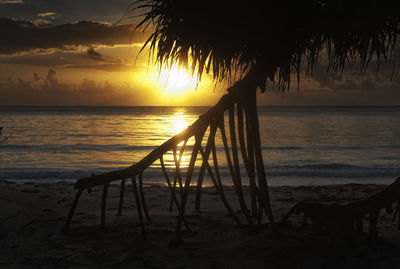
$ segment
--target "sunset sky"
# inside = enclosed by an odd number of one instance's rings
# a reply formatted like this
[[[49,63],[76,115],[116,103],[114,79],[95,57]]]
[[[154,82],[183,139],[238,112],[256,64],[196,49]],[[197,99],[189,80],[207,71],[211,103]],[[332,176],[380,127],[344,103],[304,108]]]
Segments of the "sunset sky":
[[[147,34],[139,31],[133,31],[130,25],[136,23],[135,19],[123,18],[133,1],[123,0],[108,1],[102,0],[71,1],[51,0],[34,1],[22,0],[0,0],[0,96],[0,105],[72,105],[76,106],[87,105],[213,105],[223,93],[223,87],[215,85],[209,76],[204,76],[197,88],[195,79],[190,79],[185,72],[175,67],[169,74],[164,70],[158,73],[158,68],[150,62],[145,51],[137,58],[138,53]],[[332,84],[330,78],[326,75],[323,61],[316,67],[313,78],[303,79],[299,91],[295,84],[290,91],[283,94],[276,90],[269,90],[259,98],[259,105],[400,105],[400,79],[398,67],[400,59],[396,63],[397,69],[391,81],[393,63],[384,64],[378,74],[372,65],[365,76],[360,76],[357,68],[346,70],[341,79]]]

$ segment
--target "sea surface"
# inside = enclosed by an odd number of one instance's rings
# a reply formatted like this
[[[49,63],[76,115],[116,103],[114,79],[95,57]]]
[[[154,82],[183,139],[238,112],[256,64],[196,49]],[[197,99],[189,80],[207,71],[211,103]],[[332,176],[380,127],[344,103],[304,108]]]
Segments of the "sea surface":
[[[199,115],[206,111],[208,107],[0,107],[0,126],[3,126],[3,137],[8,139],[0,144],[0,181],[42,182],[75,181],[80,178],[129,166],[139,161],[147,154],[172,136],[183,130],[197,119]],[[390,183],[400,175],[400,107],[258,107],[259,115],[264,163],[270,185],[316,185],[358,183]],[[219,134],[217,140],[218,159],[225,184],[232,185],[221,141]],[[146,183],[165,183],[158,161],[143,174]],[[171,151],[165,157],[166,164],[172,176],[174,164]],[[185,151],[182,163],[184,170],[190,157],[190,151]],[[197,174],[201,160],[196,163]],[[193,141],[187,143],[190,150]],[[206,184],[211,184],[207,178]]]

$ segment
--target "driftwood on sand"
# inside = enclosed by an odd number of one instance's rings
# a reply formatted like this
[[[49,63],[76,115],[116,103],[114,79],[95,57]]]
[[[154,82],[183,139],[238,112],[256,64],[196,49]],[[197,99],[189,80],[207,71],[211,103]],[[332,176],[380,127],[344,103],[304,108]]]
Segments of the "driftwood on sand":
[[[310,219],[312,223],[312,229],[315,231],[328,233],[333,240],[337,237],[345,237],[349,239],[354,239],[355,235],[363,233],[363,220],[368,216],[368,234],[370,239],[376,239],[378,235],[377,225],[380,212],[384,209],[389,213],[393,213],[393,221],[399,213],[400,197],[400,177],[391,184],[381,191],[371,196],[364,199],[346,204],[324,204],[320,203],[303,201],[296,204],[282,219],[280,223],[286,223],[293,213],[303,213],[303,226],[307,226]],[[393,211],[392,206],[397,202],[397,208]],[[400,217],[399,219],[399,230],[400,228]]]

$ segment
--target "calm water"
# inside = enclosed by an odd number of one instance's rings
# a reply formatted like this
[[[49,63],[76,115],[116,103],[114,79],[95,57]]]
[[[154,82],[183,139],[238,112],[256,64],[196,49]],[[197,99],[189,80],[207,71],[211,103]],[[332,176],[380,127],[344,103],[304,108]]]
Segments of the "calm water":
[[[128,166],[138,161],[153,149],[197,119],[199,115],[208,109],[204,107],[0,107],[0,126],[4,127],[3,135],[9,137],[6,142],[0,144],[0,180],[53,182],[60,181],[75,181],[77,178]],[[296,107],[259,107],[263,152],[267,174],[271,185],[296,185],[350,183],[389,183],[400,175],[400,107],[378,108]],[[144,174],[147,182],[163,182],[161,170],[157,162]],[[217,141],[219,156],[226,185],[231,183],[219,137]],[[170,153],[166,158],[167,166],[172,167],[172,158]],[[189,156],[184,155],[183,166],[188,162]]]

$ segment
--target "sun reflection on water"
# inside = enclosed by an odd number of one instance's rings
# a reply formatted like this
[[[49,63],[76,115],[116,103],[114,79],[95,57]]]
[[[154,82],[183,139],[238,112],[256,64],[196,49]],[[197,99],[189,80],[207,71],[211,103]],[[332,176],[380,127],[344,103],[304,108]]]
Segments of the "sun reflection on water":
[[[183,112],[177,112],[174,116],[173,123],[174,121],[174,130],[176,133],[177,134],[181,132],[188,127],[188,124],[185,118],[185,116]]]
[[[170,136],[176,135],[185,130],[189,125],[193,123],[194,119],[193,115],[188,115],[185,108],[179,108],[173,114],[169,116],[169,119],[165,122],[169,125],[163,127],[169,129]],[[189,163],[190,155],[190,149],[193,143],[192,139],[190,139],[185,146],[185,151],[184,151],[181,159],[180,164],[181,173],[183,174]],[[174,173],[176,166],[174,157],[173,150],[169,150],[164,156],[164,162],[167,169]],[[175,157],[177,161],[179,161],[181,148],[184,146],[184,140],[178,144],[176,148]]]

